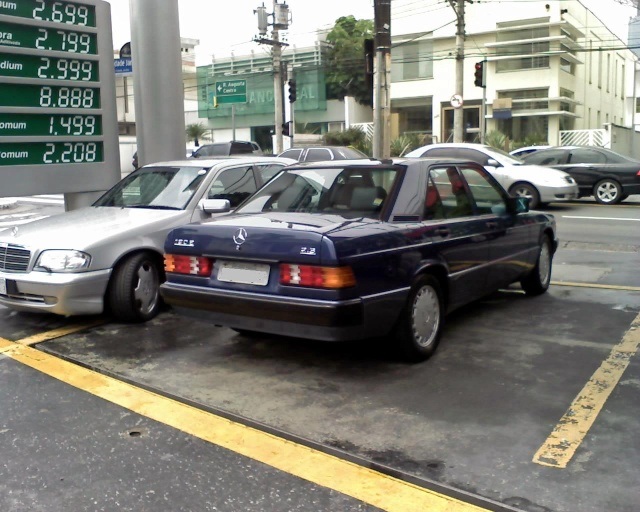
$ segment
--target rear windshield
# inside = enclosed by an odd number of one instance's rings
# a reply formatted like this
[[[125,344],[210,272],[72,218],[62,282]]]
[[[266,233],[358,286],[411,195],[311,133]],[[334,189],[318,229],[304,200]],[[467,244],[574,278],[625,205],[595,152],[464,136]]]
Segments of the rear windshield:
[[[398,170],[388,168],[352,168],[302,169],[283,171],[249,199],[246,203],[236,210],[237,213],[284,212],[326,213],[339,214],[348,218],[363,217],[378,218],[397,179]]]

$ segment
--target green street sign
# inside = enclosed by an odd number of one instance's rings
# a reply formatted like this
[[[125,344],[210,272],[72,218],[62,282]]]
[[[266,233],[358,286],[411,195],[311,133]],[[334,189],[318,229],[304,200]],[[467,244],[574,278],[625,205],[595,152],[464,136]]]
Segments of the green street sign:
[[[215,91],[213,95],[215,97],[214,104],[242,103],[246,103],[247,100],[246,95],[247,91],[246,84],[246,80],[242,79],[243,80],[231,80],[215,82]]]

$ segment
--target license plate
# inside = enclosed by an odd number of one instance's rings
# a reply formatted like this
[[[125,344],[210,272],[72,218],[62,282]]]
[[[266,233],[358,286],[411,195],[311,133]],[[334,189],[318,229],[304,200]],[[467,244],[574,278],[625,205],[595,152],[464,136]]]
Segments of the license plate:
[[[5,295],[7,294],[6,279],[4,278],[0,278],[0,295]]]
[[[266,264],[262,264],[242,262],[228,262],[224,261],[219,263],[217,275],[217,279],[220,281],[233,283],[257,285],[262,286],[266,286],[268,282],[270,266]]]

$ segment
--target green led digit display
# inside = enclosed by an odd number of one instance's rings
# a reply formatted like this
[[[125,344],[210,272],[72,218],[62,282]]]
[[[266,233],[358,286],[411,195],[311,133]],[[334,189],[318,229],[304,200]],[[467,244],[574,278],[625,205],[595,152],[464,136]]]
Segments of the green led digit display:
[[[62,1],[50,0],[6,0],[0,2],[0,14],[20,17],[43,21],[63,23],[69,25],[75,25],[85,27],[96,27],[96,20],[95,7],[91,5],[86,5]]]
[[[66,30],[46,28],[0,22],[0,46],[4,46],[56,51],[83,54],[89,54],[93,55],[97,54],[97,38],[95,34],[84,33]]]
[[[73,58],[64,58],[42,57],[32,55],[0,53],[0,76],[63,80],[70,80],[82,82],[90,82],[99,80],[98,64],[96,61],[92,61]]]
[[[21,143],[0,143],[0,166],[51,164],[73,164],[103,162],[103,142],[85,142],[43,142]]]
[[[99,109],[101,105],[99,88],[63,86],[54,86],[23,84],[18,87],[14,84],[0,83],[0,107],[6,106],[11,107],[33,107],[52,108]]]
[[[0,114],[0,136],[18,136],[22,135],[29,136],[85,136],[102,135],[102,118],[98,115],[64,114]]]

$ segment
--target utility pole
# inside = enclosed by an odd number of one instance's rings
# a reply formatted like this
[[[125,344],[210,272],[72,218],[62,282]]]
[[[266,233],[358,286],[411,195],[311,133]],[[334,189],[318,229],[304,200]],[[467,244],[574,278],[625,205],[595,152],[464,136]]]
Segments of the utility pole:
[[[374,0],[374,24],[375,28],[374,43],[375,49],[374,72],[374,123],[373,156],[377,158],[390,158],[390,114],[391,50],[391,0]]]
[[[463,98],[464,59],[465,23],[465,0],[447,0],[454,10],[457,18],[456,43],[455,89],[454,94],[458,95]],[[464,142],[464,108],[456,108],[454,111],[454,124],[453,128],[454,142]]]
[[[283,151],[283,130],[282,125],[284,120],[283,97],[282,62],[282,47],[288,45],[280,41],[280,30],[284,30],[288,29],[289,19],[289,11],[287,3],[278,3],[277,0],[273,0],[273,19],[271,35],[271,39],[266,39],[267,16],[264,4],[253,12],[258,15],[258,20],[259,36],[253,39],[261,44],[267,44],[272,46],[272,63],[274,82],[274,104],[275,114],[274,118],[275,124],[274,128],[275,144],[274,153],[278,154]]]

